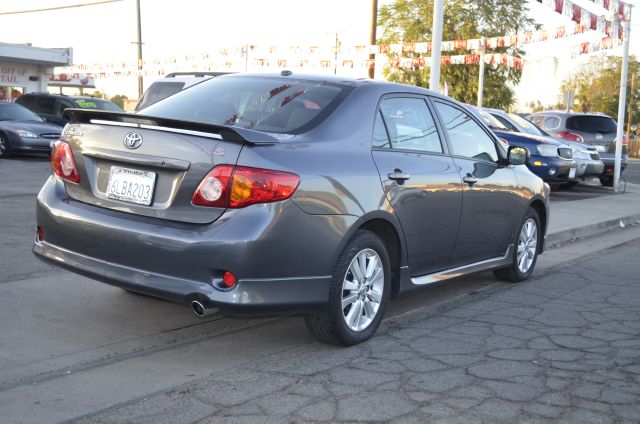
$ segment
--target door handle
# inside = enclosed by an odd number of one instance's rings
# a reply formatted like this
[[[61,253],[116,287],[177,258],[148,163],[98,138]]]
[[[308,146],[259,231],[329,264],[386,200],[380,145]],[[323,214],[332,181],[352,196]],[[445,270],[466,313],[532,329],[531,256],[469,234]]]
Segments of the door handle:
[[[397,170],[393,172],[388,174],[388,178],[395,181],[399,184],[403,184],[405,180],[411,179],[410,178],[410,174],[399,172],[399,170]]]
[[[477,178],[470,174],[467,174],[467,175],[463,177],[463,181],[471,186],[478,182],[478,178]]]

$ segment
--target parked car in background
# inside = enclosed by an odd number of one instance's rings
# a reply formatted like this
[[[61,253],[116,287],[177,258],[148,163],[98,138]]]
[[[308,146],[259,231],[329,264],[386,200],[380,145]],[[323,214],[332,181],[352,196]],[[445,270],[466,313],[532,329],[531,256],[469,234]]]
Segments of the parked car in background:
[[[40,117],[19,104],[4,102],[0,102],[0,157],[9,157],[13,154],[23,152],[39,152],[50,153],[52,141],[59,139],[62,128],[57,125],[49,123],[45,123]]]
[[[163,99],[179,92],[191,86],[215,77],[228,74],[227,72],[176,72],[165,75],[166,76],[155,81],[147,88],[138,102],[135,108],[136,112],[154,104]]]
[[[606,115],[598,113],[582,113],[558,111],[545,111],[531,114],[527,118],[552,136],[559,138],[594,146],[597,150],[604,165],[604,171],[598,178],[603,186],[612,186],[614,168],[617,125],[614,119]],[[628,161],[626,139],[623,139],[621,172],[626,168]]]
[[[144,115],[77,110],[51,155],[54,172],[38,195],[35,254],[55,264],[123,288],[188,304],[199,317],[218,310],[232,314],[301,313],[311,333],[324,342],[352,345],[370,338],[380,323],[388,299],[483,270],[493,270],[498,278],[516,283],[529,277],[543,248],[548,219],[549,186],[526,168],[527,150],[513,145],[506,150],[492,133],[469,109],[452,99],[418,87],[341,77],[299,75],[285,70],[280,74],[236,74],[207,80],[147,108]]]
[[[119,106],[109,101],[87,96],[70,96],[58,94],[40,93],[27,93],[17,98],[15,102],[36,113],[46,121],[63,127],[68,122],[69,118],[65,113],[65,109],[74,108],[120,112],[124,111]]]
[[[577,184],[581,179],[586,180],[587,178],[600,177],[604,170],[604,165],[595,146],[588,145],[564,139],[562,143],[570,147],[573,152],[573,158],[576,163],[576,179],[568,184],[570,185]],[[531,122],[517,114],[513,113],[509,113],[501,110],[488,108],[482,108],[499,121],[509,130],[515,132],[528,134],[540,137],[551,137],[550,135]]]
[[[472,107],[495,134],[500,138],[504,140],[511,146],[518,146],[527,148],[531,154],[527,166],[531,171],[555,188],[563,184],[575,182],[577,167],[576,162],[573,158],[573,152],[571,148],[549,137],[539,136],[511,131],[487,110],[483,108]]]

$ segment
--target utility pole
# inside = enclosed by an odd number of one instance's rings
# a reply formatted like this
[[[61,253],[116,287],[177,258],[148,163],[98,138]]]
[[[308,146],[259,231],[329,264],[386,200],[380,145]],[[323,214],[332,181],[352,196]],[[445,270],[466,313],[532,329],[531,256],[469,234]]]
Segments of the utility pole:
[[[143,92],[143,87],[142,64],[142,50],[141,17],[140,0],[136,0],[137,22],[137,57],[138,67],[137,65],[138,73],[138,98],[141,99]]]
[[[377,44],[377,18],[378,4],[378,0],[372,0],[371,26],[370,29],[370,45],[373,46]],[[376,57],[375,53],[370,53],[369,57],[370,63],[368,73],[369,78],[374,79],[375,75],[375,67],[376,63],[375,61]]]
[[[432,31],[432,50],[430,76],[430,90],[438,92],[440,91],[440,77],[441,55],[441,49],[443,26],[444,0],[434,0],[433,24]]]
[[[483,104],[483,97],[485,66],[486,41],[486,37],[483,36],[481,39],[481,47],[479,65],[479,80],[478,84],[477,105],[480,109]]]
[[[631,122],[632,118],[633,104],[635,100],[635,71],[631,77],[631,91],[630,89],[631,95],[628,103],[627,112],[627,121],[626,136],[628,143],[630,142]]]
[[[631,10],[629,16],[624,22],[624,31],[623,52],[621,78],[618,109],[616,142],[615,151],[615,160],[614,171],[613,190],[616,194],[619,191],[618,188],[621,172],[621,165],[624,125],[628,71],[629,46],[630,32]]]

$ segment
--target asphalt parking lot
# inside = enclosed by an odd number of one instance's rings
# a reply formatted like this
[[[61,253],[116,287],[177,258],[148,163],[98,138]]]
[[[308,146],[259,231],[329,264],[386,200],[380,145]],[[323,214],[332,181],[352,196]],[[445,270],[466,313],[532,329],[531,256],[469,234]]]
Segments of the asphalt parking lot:
[[[47,157],[24,157],[0,161],[0,319],[4,323],[0,344],[0,422],[18,422],[254,422],[361,421],[434,422],[640,422],[640,354],[637,349],[640,336],[640,281],[637,276],[640,229],[633,228],[553,249],[542,256],[532,280],[520,285],[500,284],[489,272],[392,303],[379,335],[366,344],[347,349],[320,345],[308,335],[300,318],[233,319],[218,314],[199,320],[186,307],[132,294],[44,264],[31,255],[34,227],[34,197],[51,170]],[[583,196],[594,200],[611,192],[594,184],[572,193],[556,192],[553,201],[569,202]]]

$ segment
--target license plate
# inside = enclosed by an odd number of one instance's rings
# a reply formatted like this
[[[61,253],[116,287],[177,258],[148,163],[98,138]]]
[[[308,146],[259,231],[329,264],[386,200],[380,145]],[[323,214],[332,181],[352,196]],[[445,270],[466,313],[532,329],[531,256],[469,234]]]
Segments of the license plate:
[[[151,172],[114,166],[111,166],[110,175],[107,188],[107,197],[113,199],[144,205],[150,205],[152,200],[155,186],[156,174]]]
[[[575,168],[571,168],[569,172],[569,178],[574,178],[576,174],[576,170]]]

